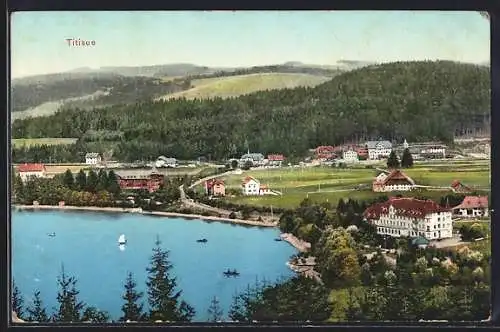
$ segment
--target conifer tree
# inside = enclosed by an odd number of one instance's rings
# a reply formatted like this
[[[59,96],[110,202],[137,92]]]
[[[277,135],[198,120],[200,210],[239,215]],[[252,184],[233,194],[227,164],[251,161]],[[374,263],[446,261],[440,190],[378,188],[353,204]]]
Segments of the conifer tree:
[[[107,191],[115,195],[119,194],[120,192],[120,187],[118,182],[117,177],[114,171],[112,170],[110,170],[107,176],[107,185],[106,187]]]
[[[401,167],[404,168],[409,168],[413,166],[413,157],[408,148],[406,148],[403,153],[401,160]]]
[[[242,322],[246,320],[246,316],[244,312],[245,309],[240,295],[236,293],[233,297],[231,305],[229,309],[228,316],[232,322]]]
[[[102,191],[107,189],[108,183],[108,176],[107,172],[103,169],[100,169],[99,173],[98,174],[98,178],[97,182],[96,189],[97,192]]]
[[[17,202],[24,202],[25,200],[25,194],[24,196],[25,191],[24,189],[25,187],[21,177],[18,173],[14,178],[12,186],[15,200]]]
[[[87,176],[85,172],[84,172],[82,168],[77,175],[75,180],[76,184],[78,190],[82,191],[86,190],[87,186]]]
[[[28,318],[27,318],[29,321],[42,323],[43,322],[50,322],[49,317],[47,314],[46,310],[40,297],[40,291],[36,290],[34,294],[33,301],[33,305],[27,308]]]
[[[81,311],[84,309],[85,305],[77,299],[79,292],[76,288],[77,279],[71,276],[67,276],[64,270],[64,266],[62,266],[61,271],[61,275],[57,279],[58,284],[60,288],[57,297],[57,301],[59,304],[53,317],[54,321],[63,322],[79,322],[81,319]]]
[[[208,315],[208,321],[211,322],[218,322],[222,320],[223,316],[223,311],[220,305],[220,303],[217,297],[215,296],[214,296],[211,301],[210,305],[207,311]]]
[[[73,174],[70,169],[67,169],[63,176],[63,185],[70,189],[74,189],[75,181]]]
[[[94,170],[90,170],[88,176],[87,175],[86,191],[94,193],[96,191],[98,183],[98,177],[95,171]]]
[[[21,294],[19,289],[16,284],[14,280],[13,279],[12,286],[12,294],[11,299],[12,311],[16,312],[18,318],[22,319],[24,314],[24,300]]]
[[[387,161],[387,167],[390,169],[395,169],[399,167],[400,165],[399,159],[398,158],[394,150],[390,152],[390,154]]]
[[[136,290],[137,283],[135,281],[131,272],[129,272],[124,286],[125,288],[125,292],[122,297],[125,302],[122,307],[123,316],[120,319],[120,321],[125,321],[129,320],[134,322],[144,320],[143,304],[139,302],[143,296],[143,293]]]
[[[82,322],[97,323],[104,323],[109,321],[110,320],[110,316],[109,315],[106,311],[102,311],[94,307],[86,307],[84,311],[81,318]]]
[[[161,242],[157,236],[156,246],[153,250],[153,254],[150,261],[150,265],[147,269],[148,277],[146,284],[148,288],[148,301],[150,309],[149,316],[149,320],[154,321],[160,320],[165,322],[180,321],[190,321],[195,313],[195,309],[181,299],[182,290],[176,290],[177,286],[176,278],[171,276],[171,270],[173,267],[169,259],[169,251],[165,250],[161,248]]]

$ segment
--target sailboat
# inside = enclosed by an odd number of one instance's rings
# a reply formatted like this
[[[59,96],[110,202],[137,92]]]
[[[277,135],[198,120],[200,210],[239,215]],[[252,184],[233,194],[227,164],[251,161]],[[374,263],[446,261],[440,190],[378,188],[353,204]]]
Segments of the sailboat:
[[[126,244],[127,241],[124,234],[121,234],[119,237],[118,242],[121,246],[122,245]]]

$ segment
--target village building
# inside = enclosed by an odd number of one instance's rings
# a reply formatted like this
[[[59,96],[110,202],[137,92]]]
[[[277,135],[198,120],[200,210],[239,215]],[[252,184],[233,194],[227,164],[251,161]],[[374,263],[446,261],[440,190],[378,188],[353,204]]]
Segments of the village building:
[[[463,200],[461,204],[452,208],[454,215],[464,218],[472,218],[489,217],[489,211],[488,196],[466,196]]]
[[[377,160],[383,158],[387,158],[390,154],[392,150],[392,144],[390,141],[384,140],[380,140],[378,141],[367,141],[365,144],[366,149],[368,150],[368,158],[371,160]]]
[[[394,170],[388,174],[384,173],[379,174],[374,180],[372,184],[372,190],[375,192],[382,192],[405,191],[412,191],[415,187],[415,181],[400,170]]]
[[[268,165],[271,166],[277,166],[281,167],[283,162],[284,162],[285,158],[282,154],[269,154],[267,157]]]
[[[260,183],[258,180],[250,176],[248,176],[243,180],[242,185],[242,191],[244,195],[252,196],[263,195],[272,194],[272,192],[268,186]]]
[[[469,188],[471,187],[465,185],[458,180],[454,180],[451,184],[451,188],[454,193],[469,193],[473,192],[472,188]]]
[[[21,178],[23,182],[25,182],[29,179],[35,177],[39,178],[43,178],[46,177],[46,168],[44,164],[36,163],[26,163],[17,166],[17,171]]]
[[[242,155],[239,161],[240,167],[244,166],[249,160],[251,162],[253,166],[262,166],[266,163],[264,155],[261,153],[251,153],[249,152],[243,155]]]
[[[359,162],[358,153],[355,151],[353,150],[343,151],[343,160],[347,163]]]
[[[327,160],[335,159],[337,156],[335,153],[335,148],[332,146],[318,146],[315,150],[315,159],[326,161]]]
[[[169,168],[173,168],[177,167],[178,162],[176,158],[168,158],[164,156],[159,156],[161,157],[158,157],[155,163],[155,166],[159,168],[164,167]]]
[[[453,229],[452,220],[452,212],[448,209],[442,207],[432,200],[420,200],[413,198],[406,198],[392,197],[388,201],[374,204],[367,208],[364,213],[364,219],[377,227],[377,234],[395,237],[408,237],[413,238],[418,237],[422,237],[428,240],[435,240],[447,238],[451,238]]]
[[[115,171],[118,181],[119,185],[122,190],[139,190],[144,189],[150,192],[154,192],[158,190],[164,181],[164,175],[153,170],[152,172],[141,172],[127,173],[119,171]]]
[[[422,157],[427,158],[431,158],[435,159],[444,158],[446,157],[446,146],[438,144],[434,144],[436,145],[430,145],[425,147],[421,149],[420,154]]]
[[[207,195],[210,196],[225,196],[225,184],[223,180],[217,179],[211,179],[206,181],[205,182],[205,190]]]
[[[88,165],[97,165],[101,163],[102,159],[100,154],[98,153],[92,152],[94,153],[86,153],[85,158],[85,163]]]

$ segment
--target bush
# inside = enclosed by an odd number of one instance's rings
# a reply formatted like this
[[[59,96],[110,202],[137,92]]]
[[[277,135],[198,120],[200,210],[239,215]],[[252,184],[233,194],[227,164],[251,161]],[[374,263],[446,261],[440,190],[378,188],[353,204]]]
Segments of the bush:
[[[236,215],[235,212],[231,212],[228,217],[230,218],[228,219],[236,219]]]

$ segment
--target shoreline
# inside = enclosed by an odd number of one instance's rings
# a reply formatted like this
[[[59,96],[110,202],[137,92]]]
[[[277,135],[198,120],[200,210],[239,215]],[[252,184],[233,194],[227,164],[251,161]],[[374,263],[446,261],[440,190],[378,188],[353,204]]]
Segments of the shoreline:
[[[234,224],[251,226],[262,227],[277,227],[277,224],[273,223],[267,223],[256,221],[237,219],[233,219],[221,217],[209,216],[204,216],[196,214],[187,214],[174,212],[152,211],[144,211],[140,208],[130,208],[108,207],[80,206],[75,206],[41,205],[21,205],[13,204],[11,208],[22,210],[59,210],[80,211],[103,212],[137,213],[144,215],[151,215],[169,217],[177,217],[189,220],[198,219],[204,221],[215,221]]]
[[[187,220],[193,220],[195,219],[207,222],[220,222],[235,225],[274,228],[278,228],[276,223],[267,223],[238,219],[233,219],[211,216],[205,216],[194,214],[186,214],[173,212],[151,211],[144,211],[140,208],[99,207],[87,206],[74,206],[42,205],[22,205],[12,204],[11,208],[18,210],[49,210],[72,211],[106,212],[111,213],[135,213],[143,215],[160,216],[171,218],[175,217]],[[299,239],[291,233],[281,233],[280,237],[282,241],[286,242],[300,252],[306,252],[310,250],[310,243]],[[290,260],[285,263],[291,270],[298,274],[302,274],[307,276],[311,272],[298,270]],[[317,279],[316,275],[311,277]]]

